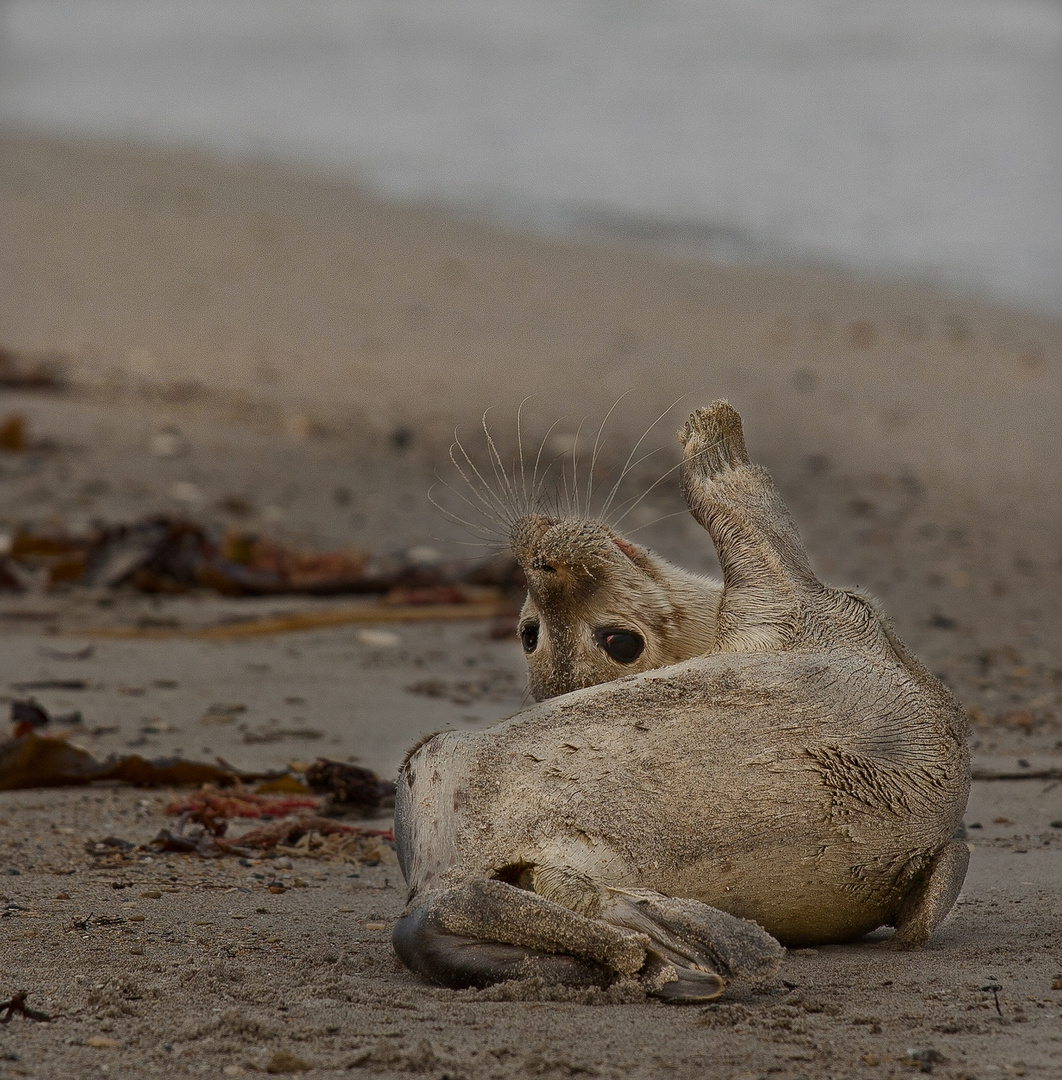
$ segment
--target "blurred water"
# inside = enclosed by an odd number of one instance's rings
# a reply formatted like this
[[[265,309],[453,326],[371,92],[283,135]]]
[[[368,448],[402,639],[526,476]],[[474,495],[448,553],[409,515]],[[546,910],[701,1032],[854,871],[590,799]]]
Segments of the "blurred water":
[[[253,0],[0,0],[0,121],[92,135],[143,138],[350,170],[390,196],[436,201],[547,230],[604,231],[736,259],[808,260],[938,282],[1062,311],[1062,4],[1050,0]]]

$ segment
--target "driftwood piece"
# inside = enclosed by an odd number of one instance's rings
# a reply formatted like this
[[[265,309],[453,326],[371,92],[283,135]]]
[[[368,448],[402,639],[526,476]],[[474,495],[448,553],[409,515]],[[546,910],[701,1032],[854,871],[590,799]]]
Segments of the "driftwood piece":
[[[1021,769],[1016,771],[1007,771],[979,768],[972,768],[971,773],[971,779],[983,781],[1041,780],[1062,780],[1062,768]]]

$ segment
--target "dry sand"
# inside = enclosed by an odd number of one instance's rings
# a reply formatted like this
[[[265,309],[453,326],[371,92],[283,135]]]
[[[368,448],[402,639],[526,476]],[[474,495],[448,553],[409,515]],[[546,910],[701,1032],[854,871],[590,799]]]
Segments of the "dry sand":
[[[824,578],[880,594],[904,638],[977,711],[972,744],[977,768],[1020,773],[1062,768],[1062,549],[1060,537],[1062,322],[918,289],[849,281],[832,275],[698,265],[631,248],[565,245],[376,201],[337,182],[262,167],[8,135],[0,143],[0,346],[64,356],[72,386],[57,396],[5,392],[0,411],[26,414],[36,448],[0,457],[0,524],[117,520],[173,511],[319,545],[356,544],[381,553],[463,538],[431,508],[425,495],[455,423],[470,431],[489,405],[502,442],[512,442],[517,404],[532,393],[531,432],[566,414],[550,448],[627,391],[603,463],[621,461],[648,421],[683,393],[691,406],[725,394],[744,412],[753,453],[773,469]],[[57,1015],[48,1025],[16,1017],[0,1030],[0,1076],[220,1076],[284,1066],[283,1052],[325,1071],[426,1076],[835,1076],[1056,1077],[1062,1069],[1062,833],[1062,784],[1032,780],[975,782],[969,810],[972,869],[954,916],[921,954],[895,954],[864,944],[789,954],[777,984],[702,1008],[676,1008],[615,993],[562,1002],[534,987],[457,993],[422,985],[392,959],[387,932],[403,901],[397,864],[204,862],[188,855],[126,860],[88,855],[84,843],[112,834],[143,842],[163,827],[165,794],[116,788],[0,794],[0,996],[25,988],[31,1005]],[[215,756],[257,769],[315,756],[353,757],[389,776],[412,739],[443,726],[481,726],[522,704],[519,646],[478,623],[390,627],[390,639],[349,627],[231,642],[92,639],[98,625],[193,627],[242,615],[335,605],[339,601],[159,599],[83,592],[0,596],[0,680],[8,697],[31,693],[51,710],[81,709],[91,749]],[[639,538],[696,569],[713,565],[703,536],[681,511],[673,478],[657,486],[627,521]],[[632,475],[630,490],[643,489],[678,456],[671,448]],[[245,705],[232,724],[200,723],[214,703]],[[84,679],[85,690],[19,690],[18,683]]]

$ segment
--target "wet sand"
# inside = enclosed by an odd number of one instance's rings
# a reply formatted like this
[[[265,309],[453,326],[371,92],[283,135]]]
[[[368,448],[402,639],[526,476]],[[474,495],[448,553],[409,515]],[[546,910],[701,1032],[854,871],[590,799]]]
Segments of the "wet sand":
[[[0,455],[0,526],[115,520],[175,512],[319,546],[359,545],[380,553],[467,539],[426,498],[455,426],[472,433],[487,406],[503,445],[511,446],[521,399],[531,442],[560,416],[549,450],[563,447],[583,416],[594,426],[626,389],[601,461],[602,481],[661,410],[688,394],[662,426],[665,444],[687,408],[726,395],[743,411],[752,452],[773,470],[824,579],[878,593],[904,638],[974,711],[972,750],[981,771],[1062,768],[1062,552],[1059,548],[1062,385],[1062,322],[916,288],[850,281],[823,273],[723,267],[666,259],[645,250],[550,242],[375,199],[333,180],[188,156],[5,135],[0,141],[0,344],[20,354],[57,354],[71,381],[58,395],[3,391],[0,411],[28,417],[32,449]],[[922,954],[891,954],[866,943],[789,955],[776,985],[687,1010],[600,994],[563,1002],[535,987],[461,994],[421,985],[392,959],[387,932],[403,901],[397,864],[203,862],[189,855],[119,861],[86,853],[85,842],[111,835],[145,842],[165,824],[164,794],[118,788],[2,793],[0,995],[23,988],[54,1023],[13,1018],[1,1032],[4,1076],[218,1076],[282,1066],[281,1051],[325,1070],[434,1076],[901,1076],[923,1067],[945,1077],[1055,1076],[1060,1058],[1062,829],[1062,785],[1027,780],[976,782],[967,818],[975,853],[956,913]],[[0,676],[9,699],[25,681],[84,679],[86,689],[34,692],[51,711],[82,710],[86,743],[96,752],[178,752],[262,769],[320,755],[357,759],[388,776],[414,738],[445,726],[480,727],[523,703],[520,648],[477,623],[392,627],[384,640],[353,626],[226,643],[91,638],[98,625],[188,627],[342,601],[166,599],[78,592],[0,595]],[[695,569],[713,566],[704,535],[683,513],[673,477],[657,486],[623,523],[640,539]],[[671,447],[633,473],[628,490],[642,491],[678,457]],[[199,720],[214,703],[244,704],[239,723],[207,726]],[[301,731],[264,743],[246,735]]]

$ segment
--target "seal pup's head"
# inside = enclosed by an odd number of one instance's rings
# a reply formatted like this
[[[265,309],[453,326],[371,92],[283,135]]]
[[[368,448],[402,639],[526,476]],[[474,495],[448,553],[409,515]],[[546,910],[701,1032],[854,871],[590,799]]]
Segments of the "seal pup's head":
[[[510,547],[527,580],[528,594],[519,618],[519,631],[529,670],[529,691],[537,701],[627,675],[673,664],[712,651],[722,587],[718,581],[688,572],[617,534],[606,523],[584,518],[558,518],[532,512],[516,519],[510,529]]]

